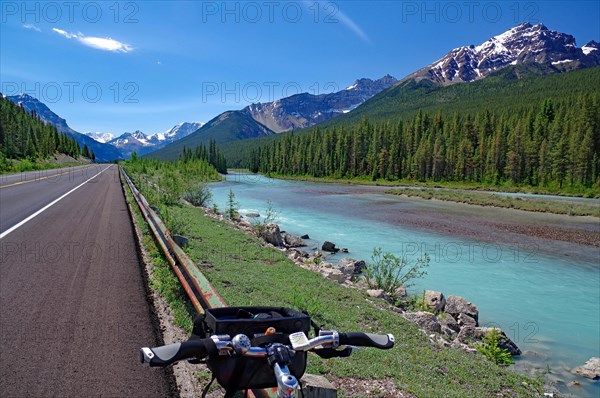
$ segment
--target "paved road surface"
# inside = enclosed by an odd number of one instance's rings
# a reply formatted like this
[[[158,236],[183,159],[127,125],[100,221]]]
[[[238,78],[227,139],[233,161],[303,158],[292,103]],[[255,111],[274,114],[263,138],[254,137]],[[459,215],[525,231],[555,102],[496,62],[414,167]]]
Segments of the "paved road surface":
[[[139,346],[156,344],[156,335],[145,293],[140,265],[131,224],[119,181],[116,166],[96,165],[73,170],[54,179],[49,178],[22,183],[18,177],[3,177],[0,181],[0,235],[5,234],[0,240],[0,397],[173,397],[169,376],[164,372],[140,366],[137,354]],[[82,183],[80,187],[17,228],[6,234],[13,227]],[[84,183],[102,170],[101,174]]]

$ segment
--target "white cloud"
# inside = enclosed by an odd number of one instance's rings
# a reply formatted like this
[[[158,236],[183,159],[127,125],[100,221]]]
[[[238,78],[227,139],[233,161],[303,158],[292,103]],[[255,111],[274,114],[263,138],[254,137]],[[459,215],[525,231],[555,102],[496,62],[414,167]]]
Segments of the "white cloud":
[[[335,16],[341,23],[351,30],[365,42],[370,43],[370,39],[362,29],[349,17],[340,10],[338,10]]]
[[[133,47],[127,44],[118,41],[111,38],[102,38],[98,37],[86,36],[79,32],[76,34],[70,33],[60,29],[54,28],[52,30],[62,36],[68,39],[75,39],[80,43],[86,46],[101,50],[109,51],[114,52],[120,52],[127,53],[133,51]]]
[[[41,32],[41,29],[36,26],[32,24],[23,24],[23,26],[24,28],[34,30],[38,32]]]
[[[326,20],[324,23],[339,22],[356,34],[359,38],[368,43],[372,43],[367,34],[349,17],[342,11],[337,4],[329,2],[318,1],[316,2],[322,10],[320,9],[319,16],[327,15]],[[302,0],[305,7],[313,12],[314,2],[307,0]]]

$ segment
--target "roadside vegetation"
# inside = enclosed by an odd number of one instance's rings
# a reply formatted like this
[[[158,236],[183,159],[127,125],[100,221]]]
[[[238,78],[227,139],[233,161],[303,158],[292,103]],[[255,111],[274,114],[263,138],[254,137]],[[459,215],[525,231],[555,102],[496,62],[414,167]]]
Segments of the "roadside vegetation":
[[[452,397],[476,396],[519,397],[537,397],[541,395],[541,383],[504,369],[480,355],[468,354],[456,349],[447,349],[432,345],[426,336],[414,325],[389,308],[385,301],[371,298],[361,290],[346,288],[311,271],[298,267],[279,250],[263,246],[260,240],[235,228],[227,222],[207,216],[204,208],[188,206],[176,198],[183,196],[185,189],[176,186],[172,181],[195,176],[194,183],[219,178],[206,167],[203,175],[185,172],[192,167],[184,162],[173,164],[135,159],[123,165],[152,205],[156,206],[172,233],[182,234],[189,238],[188,253],[229,305],[263,305],[286,306],[308,311],[318,325],[342,331],[363,331],[379,333],[393,333],[396,337],[396,348],[387,351],[368,349],[362,350],[347,359],[324,360],[310,354],[308,372],[326,375],[334,379],[349,378],[364,380],[393,380],[395,391],[380,391],[383,396],[401,392],[421,397],[439,396]],[[182,299],[182,292],[174,287],[175,278],[167,263],[158,281],[152,282],[152,286],[162,294],[171,294],[177,298],[168,301],[178,308],[190,308],[177,302]],[[237,204],[232,191],[227,212],[236,210]],[[345,391],[343,396],[362,396],[352,391]],[[187,318],[183,314],[181,323],[185,327]]]
[[[404,195],[410,197],[417,197],[428,200],[431,199],[484,206],[491,206],[537,212],[546,212],[558,214],[565,214],[577,216],[589,216],[600,217],[600,204],[575,203],[564,200],[555,200],[539,198],[515,197],[499,195],[491,193],[475,192],[467,192],[459,190],[439,189],[424,189],[400,188],[386,191],[386,193],[396,195]]]

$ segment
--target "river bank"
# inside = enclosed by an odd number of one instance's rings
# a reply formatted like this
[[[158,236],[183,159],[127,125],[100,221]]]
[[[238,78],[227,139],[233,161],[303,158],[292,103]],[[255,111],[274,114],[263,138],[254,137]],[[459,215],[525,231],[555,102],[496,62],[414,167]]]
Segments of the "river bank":
[[[462,190],[434,189],[399,188],[386,191],[387,194],[399,195],[410,197],[416,197],[427,200],[436,200],[488,207],[506,208],[534,212],[539,212],[557,214],[563,214],[571,216],[592,216],[598,218],[600,217],[600,201],[592,203],[576,202],[570,201],[568,197],[559,200],[555,200],[544,197],[534,197],[537,195],[525,196],[510,196],[517,194],[513,193],[502,195],[489,192],[475,192]]]
[[[506,370],[495,365],[482,356],[464,352],[459,349],[446,349],[433,344],[414,324],[388,308],[384,301],[377,300],[359,289],[349,289],[310,270],[297,266],[279,249],[264,246],[255,236],[239,230],[227,222],[209,217],[205,214],[208,210],[186,206],[175,206],[168,209],[172,221],[179,225],[179,231],[189,238],[187,252],[229,305],[280,305],[307,310],[317,324],[342,331],[360,330],[378,333],[391,333],[397,336],[396,348],[392,350],[362,350],[348,358],[336,360],[323,360],[311,355],[307,372],[326,375],[348,397],[372,398],[436,396],[457,397],[471,396],[538,397],[542,391],[540,382]],[[377,390],[385,385],[386,390]]]
[[[415,187],[437,189],[447,189],[467,191],[481,191],[495,193],[515,193],[529,195],[538,195],[585,198],[600,198],[600,187],[594,187],[585,189],[563,188],[549,188],[529,186],[523,186],[508,184],[499,184],[493,185],[476,182],[436,181],[400,180],[394,180],[378,179],[374,181],[368,177],[344,178],[302,176],[288,175],[283,175],[272,173],[265,177],[293,181],[297,181],[329,184],[374,186],[408,188]],[[249,174],[249,170],[239,169],[232,169],[231,172],[242,174]]]
[[[600,310],[600,303],[592,298],[600,296],[598,265],[599,255],[598,247],[558,240],[548,233],[543,236],[526,231],[553,231],[553,235],[565,235],[565,229],[573,231],[573,235],[599,232],[600,227],[594,218],[526,212],[510,209],[487,208],[457,203],[425,200],[384,194],[385,187],[326,184],[276,180],[254,175],[229,175],[226,181],[212,186],[215,201],[221,209],[231,188],[234,192],[242,213],[253,212],[264,214],[268,199],[279,213],[278,223],[288,232],[299,235],[308,234],[316,241],[329,240],[349,249],[350,254],[334,254],[326,261],[335,262],[346,256],[368,260],[374,246],[379,246],[398,255],[418,256],[427,251],[431,258],[429,273],[415,288],[413,293],[428,289],[465,297],[477,304],[482,314],[481,323],[486,326],[496,325],[506,331],[525,353],[536,353],[541,368],[547,365],[561,374],[561,379],[569,380],[568,370],[580,365],[596,354],[599,346],[597,317],[591,316]],[[597,394],[598,384],[583,382],[581,397]],[[511,232],[511,224],[520,229]]]

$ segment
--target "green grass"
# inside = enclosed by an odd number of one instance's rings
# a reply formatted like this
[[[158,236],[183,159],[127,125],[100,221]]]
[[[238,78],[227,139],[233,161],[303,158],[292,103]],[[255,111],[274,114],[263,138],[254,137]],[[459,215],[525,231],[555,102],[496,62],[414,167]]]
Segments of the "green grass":
[[[403,195],[425,199],[432,199],[485,206],[491,206],[537,212],[545,212],[557,214],[564,214],[582,216],[589,216],[600,217],[600,205],[596,204],[573,203],[557,200],[521,197],[511,197],[485,193],[442,189],[420,189],[400,188],[386,191],[387,194]]]
[[[308,307],[317,323],[342,331],[366,331],[395,334],[397,343],[394,349],[386,351],[366,349],[354,354],[351,358],[326,360],[310,355],[308,371],[312,373],[369,379],[392,377],[400,390],[420,397],[491,397],[539,397],[541,384],[526,377],[503,369],[491,363],[481,355],[466,354],[458,350],[433,347],[417,327],[392,311],[380,308],[385,306],[383,302],[371,303],[364,291],[345,288],[314,273],[296,266],[278,250],[263,247],[258,240],[224,223],[205,216],[202,209],[179,206],[169,207],[170,217],[188,220],[183,230],[190,239],[189,254],[229,305],[268,305],[298,307]]]
[[[508,183],[499,185],[495,184],[487,184],[479,182],[443,181],[396,180],[378,179],[374,181],[370,176],[361,176],[353,178],[317,177],[306,175],[297,176],[272,173],[267,177],[280,179],[312,182],[365,185],[399,187],[412,187],[441,188],[467,190],[473,190],[495,192],[520,193],[565,196],[593,198],[600,198],[600,186],[584,189],[565,185],[564,188],[554,187],[521,186]],[[249,173],[248,169],[229,169],[232,171],[237,171]]]
[[[0,174],[8,174],[25,172],[32,171],[45,170],[70,167],[89,164],[90,163],[76,162],[58,163],[54,163],[50,160],[38,161],[33,162],[25,159],[26,160],[5,160],[5,162],[0,164]]]
[[[124,190],[126,195],[126,199],[133,211],[133,215],[142,234],[140,243],[148,254],[150,261],[153,266],[153,271],[149,276],[149,288],[163,297],[170,308],[174,319],[174,324],[189,333],[191,332],[195,311],[188,299],[184,290],[165,257],[160,247],[156,243],[152,232],[145,220],[137,204],[134,199],[128,186],[124,183]]]

